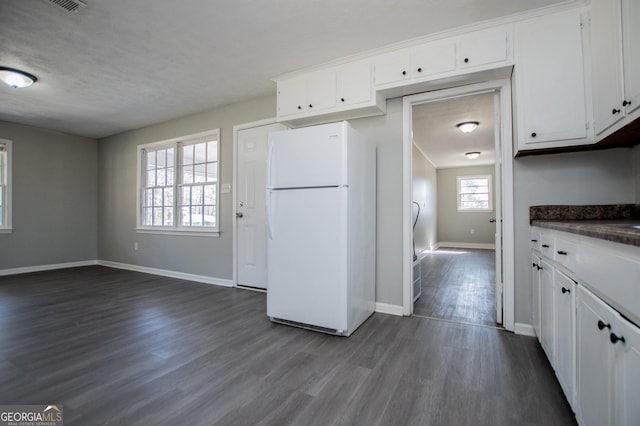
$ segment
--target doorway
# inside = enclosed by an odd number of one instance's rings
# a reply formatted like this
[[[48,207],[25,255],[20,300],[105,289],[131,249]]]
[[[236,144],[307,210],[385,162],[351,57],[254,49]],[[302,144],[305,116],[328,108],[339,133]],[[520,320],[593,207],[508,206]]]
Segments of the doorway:
[[[491,226],[495,227],[494,236],[495,252],[493,269],[495,297],[495,323],[501,323],[508,330],[514,329],[513,306],[513,219],[511,124],[510,80],[499,80],[408,96],[404,98],[404,140],[403,151],[405,168],[404,182],[404,210],[403,247],[406,254],[403,267],[403,306],[405,315],[410,315],[414,313],[413,301],[416,295],[413,284],[414,269],[413,256],[413,225],[415,216],[413,173],[414,130],[414,116],[418,119],[421,104],[446,108],[447,102],[454,104],[471,104],[474,99],[488,99],[491,106],[488,116],[482,118],[485,130],[493,132],[491,144],[480,149],[486,164],[493,156],[490,167],[493,172],[494,188],[493,199],[495,214],[486,220],[492,220]],[[442,240],[438,238],[436,233],[427,244],[427,252],[433,254]],[[468,146],[458,146],[458,160],[464,162],[466,152],[479,151]],[[468,217],[462,228],[464,232],[474,233],[479,225],[471,225]],[[472,241],[467,248],[476,250],[490,248],[486,243],[477,243],[476,248]],[[479,121],[461,114],[459,121]],[[440,158],[447,153],[433,151],[432,156]],[[459,250],[457,255],[449,252],[449,256],[460,256]],[[454,247],[448,251],[455,252]],[[450,259],[449,264],[456,263]],[[486,254],[480,258],[486,259]]]
[[[266,290],[266,248],[267,244],[266,221],[266,165],[268,138],[270,132],[289,129],[287,127],[272,120],[245,124],[234,127],[234,152],[235,166],[233,199],[234,205],[234,285],[261,290]]]

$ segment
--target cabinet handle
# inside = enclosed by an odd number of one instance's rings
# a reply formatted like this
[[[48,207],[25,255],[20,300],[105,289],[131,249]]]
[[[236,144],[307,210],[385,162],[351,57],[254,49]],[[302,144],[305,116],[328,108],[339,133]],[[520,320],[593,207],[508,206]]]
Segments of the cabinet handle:
[[[403,70],[402,73],[402,75],[406,75],[406,70]]]
[[[612,344],[616,344],[619,341],[623,342],[621,343],[626,343],[624,336],[621,336],[619,337],[613,333],[611,333],[610,336],[610,340]]]
[[[531,242],[538,242],[538,240],[536,239],[532,239]]]
[[[345,102],[345,98],[341,98],[341,102]]]
[[[299,104],[297,108],[300,110],[302,109],[302,108]]]
[[[565,251],[560,250],[556,252],[560,255],[565,255],[565,257],[568,253]]]
[[[467,63],[469,62],[469,58],[464,58],[464,62]]]
[[[631,105],[631,101],[623,100],[622,105],[624,107],[629,106],[627,105]]]
[[[534,267],[534,268],[538,266],[536,263],[532,263],[532,267]]]
[[[549,245],[545,244],[542,244],[542,247],[545,248],[549,248]]]
[[[614,115],[619,113],[622,111],[619,109],[613,108],[612,110],[612,114]]]
[[[604,323],[602,320],[598,320],[597,325],[597,326],[599,330],[603,330],[605,328],[611,329],[611,325],[609,324]]]
[[[531,135],[532,138],[534,138],[538,135],[537,134],[536,132],[532,132]]]
[[[309,104],[309,108],[312,108],[314,106],[311,104]]]
[[[538,265],[537,266],[538,271],[539,270],[543,270],[543,267],[542,267]]]
[[[422,68],[420,67],[418,68],[417,69],[418,72],[422,72]]]
[[[568,293],[572,292],[569,290],[571,289],[568,289],[564,287],[563,286],[561,290],[563,294]]]

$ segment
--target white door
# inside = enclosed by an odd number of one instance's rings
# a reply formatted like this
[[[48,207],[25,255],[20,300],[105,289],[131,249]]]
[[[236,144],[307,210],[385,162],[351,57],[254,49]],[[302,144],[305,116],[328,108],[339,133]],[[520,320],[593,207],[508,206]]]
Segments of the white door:
[[[266,223],[265,200],[266,176],[266,158],[268,134],[273,131],[286,130],[285,126],[276,123],[237,131],[237,202],[236,209],[237,231],[237,282],[241,285],[259,288],[266,288]]]
[[[500,95],[497,91],[494,95],[494,150],[495,148],[494,185],[495,227],[495,249],[494,253],[495,261],[495,266],[496,322],[503,325],[503,289],[504,277],[502,259],[503,259],[502,240],[502,228],[503,224],[502,215],[502,151],[501,130],[501,116]]]

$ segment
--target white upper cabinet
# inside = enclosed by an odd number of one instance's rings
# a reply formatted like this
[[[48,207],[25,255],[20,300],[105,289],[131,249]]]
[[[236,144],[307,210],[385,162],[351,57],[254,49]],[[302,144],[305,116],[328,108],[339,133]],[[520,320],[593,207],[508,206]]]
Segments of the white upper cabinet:
[[[460,37],[456,45],[456,60],[462,70],[480,66],[484,66],[489,64],[505,62],[509,59],[508,42],[508,38],[509,32],[504,28],[493,29],[473,32]]]
[[[600,140],[640,116],[640,84],[640,29],[637,24],[637,19],[640,15],[640,3],[636,0],[592,0],[590,8],[591,60],[591,66],[593,85],[593,103],[596,133]]]
[[[414,49],[413,56],[412,70],[414,78],[418,79],[435,75],[447,72],[454,71],[456,66],[454,41],[450,39],[447,39],[425,44]]]
[[[370,101],[374,95],[372,84],[372,67],[370,61],[360,61],[347,64],[337,69],[336,73],[337,83],[336,106],[353,105]]]
[[[401,82],[410,79],[412,76],[412,53],[411,49],[403,49],[401,50],[392,52],[387,54],[379,55],[374,58],[375,76],[375,85],[378,86]]]
[[[280,117],[323,110],[334,106],[336,101],[336,74],[334,70],[323,70],[300,77],[284,80],[278,83],[278,116]]]
[[[637,0],[622,0],[622,30],[624,62],[625,102],[623,101],[627,114],[637,110],[640,105],[640,25],[638,21],[640,18],[640,2]]]
[[[517,124],[517,150],[525,150],[586,144],[594,142],[590,136],[585,81],[582,26],[581,15],[577,12],[570,12],[545,16],[525,21],[516,25],[515,32],[515,72]]]

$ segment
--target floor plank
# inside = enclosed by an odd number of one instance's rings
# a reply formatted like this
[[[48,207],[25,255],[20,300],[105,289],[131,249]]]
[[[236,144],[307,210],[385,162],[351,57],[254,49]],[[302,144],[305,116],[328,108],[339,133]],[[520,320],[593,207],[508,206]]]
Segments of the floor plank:
[[[67,425],[287,425],[513,425],[574,425],[574,417],[537,340],[492,328],[415,317],[405,318],[376,313],[347,339],[271,323],[265,315],[265,294],[95,266],[0,277],[0,404],[63,404]]]

